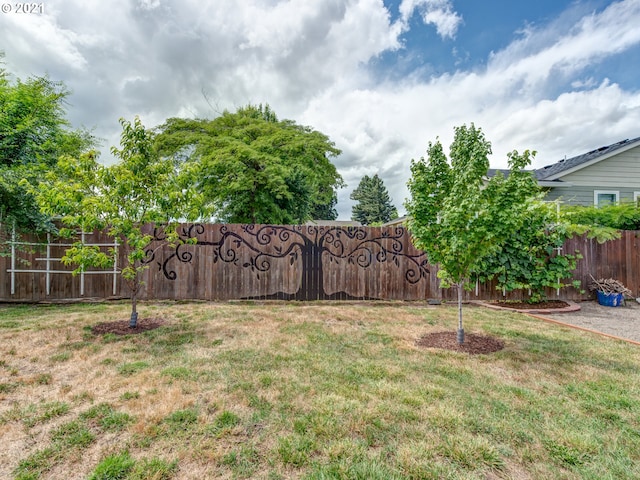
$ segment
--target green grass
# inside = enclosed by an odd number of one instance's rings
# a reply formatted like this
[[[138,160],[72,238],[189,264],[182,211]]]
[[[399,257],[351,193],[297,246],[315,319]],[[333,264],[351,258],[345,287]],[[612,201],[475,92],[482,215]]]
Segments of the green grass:
[[[198,412],[192,409],[182,410],[174,411],[164,419],[164,422],[167,427],[170,434],[175,435],[188,433],[194,431],[198,420]]]
[[[177,462],[167,462],[158,458],[136,460],[131,457],[127,450],[121,453],[108,456],[98,464],[89,477],[89,480],[145,480],[149,479],[156,480],[168,480],[173,477],[177,469]]]
[[[70,411],[70,405],[64,402],[55,401],[36,404],[35,403],[29,404],[24,407],[19,409],[19,414],[22,421],[25,426],[30,428],[38,424],[47,422],[54,418],[65,415]]]
[[[49,447],[35,451],[19,462],[13,473],[16,480],[28,480],[37,479],[52,468],[56,462],[61,460],[63,457],[61,448],[56,446],[57,447]]]
[[[111,405],[104,403],[93,406],[88,410],[80,414],[80,419],[87,421],[91,421],[104,431],[115,432],[120,431],[124,429],[136,419],[129,414],[115,410]]]
[[[72,357],[72,353],[70,352],[60,352],[50,357],[50,361],[53,363],[60,362],[65,362],[71,359]]]
[[[135,460],[126,451],[121,453],[109,456],[102,460],[91,474],[88,480],[146,480],[150,479],[155,480],[168,480],[174,476],[178,466],[177,462],[167,462],[159,458]]]
[[[118,371],[121,375],[128,376],[132,375],[145,369],[150,365],[145,361],[138,361],[136,362],[126,363],[119,366]]]
[[[23,453],[0,464],[0,478],[47,478],[53,470],[84,471],[82,478],[189,478],[418,479],[552,478],[569,479],[640,479],[640,347],[549,324],[520,314],[465,308],[466,331],[499,337],[507,344],[501,352],[477,356],[415,347],[418,336],[430,332],[456,329],[456,309],[445,306],[425,308],[418,304],[256,303],[250,304],[142,304],[141,316],[164,317],[165,326],[146,333],[117,338],[88,336],[88,328],[96,322],[127,318],[127,304],[79,305],[40,307],[11,306],[0,309],[0,397],[0,426],[24,430],[39,442],[19,441],[24,435],[12,436],[6,449]],[[53,359],[65,351],[71,355],[67,361]]]
[[[39,478],[50,470],[57,464],[65,462],[68,458],[72,458],[75,453],[83,451],[91,447],[98,435],[102,435],[108,432],[119,432],[135,420],[126,413],[117,411],[111,406],[107,404],[99,404],[78,415],[75,419],[61,424],[52,430],[49,435],[49,442],[45,447],[35,450],[24,459],[19,462],[13,473],[16,479],[26,479]],[[34,423],[30,422],[26,426],[33,427]]]
[[[20,382],[8,382],[6,383],[0,383],[0,394],[4,393],[8,393],[12,392],[18,388],[21,384]]]
[[[140,393],[138,392],[132,392],[126,391],[128,392],[124,392],[120,397],[121,400],[132,400],[140,398]]]
[[[130,456],[128,452],[122,452],[124,453],[109,456],[102,460],[94,470],[88,480],[123,480],[128,478],[129,474],[135,465],[135,460]]]
[[[51,438],[53,442],[65,447],[73,447],[86,448],[95,438],[95,436],[84,423],[77,420],[62,425],[53,431]]]

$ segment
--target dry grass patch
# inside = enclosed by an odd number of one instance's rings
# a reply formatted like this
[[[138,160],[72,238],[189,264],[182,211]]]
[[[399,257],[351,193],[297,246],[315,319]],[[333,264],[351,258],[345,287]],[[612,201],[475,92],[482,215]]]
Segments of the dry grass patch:
[[[128,318],[127,303],[38,307],[13,306],[0,309],[0,434],[5,447],[0,452],[0,478],[60,478],[71,470],[84,479],[113,467],[132,478],[283,478],[323,479],[328,478],[640,478],[640,352],[633,346],[545,324],[520,314],[468,308],[466,331],[501,339],[505,349],[489,355],[470,356],[464,353],[416,347],[416,340],[428,333],[455,329],[457,309],[399,303],[271,303],[177,304],[160,302],[141,305],[141,317],[162,318],[162,327],[134,335],[93,335],[95,324]]]

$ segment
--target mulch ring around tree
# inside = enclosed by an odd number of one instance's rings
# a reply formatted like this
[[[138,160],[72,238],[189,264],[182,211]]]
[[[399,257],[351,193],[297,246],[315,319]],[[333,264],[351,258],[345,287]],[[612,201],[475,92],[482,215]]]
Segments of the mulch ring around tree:
[[[129,325],[129,319],[110,322],[105,322],[94,325],[91,330],[94,335],[103,335],[108,334],[121,335],[132,335],[141,333],[158,328],[164,324],[163,319],[152,318],[150,319],[138,319],[136,328],[131,328]]]
[[[435,348],[461,352],[472,354],[487,354],[499,351],[504,348],[504,342],[494,337],[469,333],[465,334],[464,342],[461,346],[457,341],[457,332],[453,331],[446,331],[444,332],[437,332],[424,335],[415,342],[417,346],[428,348]]]

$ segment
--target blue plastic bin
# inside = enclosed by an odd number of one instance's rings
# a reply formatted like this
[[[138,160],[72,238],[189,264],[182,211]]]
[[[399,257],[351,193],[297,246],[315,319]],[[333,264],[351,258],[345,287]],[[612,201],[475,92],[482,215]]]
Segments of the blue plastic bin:
[[[606,294],[597,290],[597,299],[599,304],[605,306],[615,307],[619,306],[623,303],[624,299],[624,295],[620,293],[616,293]]]

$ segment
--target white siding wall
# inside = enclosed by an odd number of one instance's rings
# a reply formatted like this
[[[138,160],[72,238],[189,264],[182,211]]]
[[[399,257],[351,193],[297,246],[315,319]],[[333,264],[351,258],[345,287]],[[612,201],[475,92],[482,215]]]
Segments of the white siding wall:
[[[572,183],[573,187],[550,189],[547,194],[546,199],[555,200],[559,198],[567,204],[594,205],[594,190],[619,191],[619,202],[630,202],[634,200],[634,192],[640,192],[640,146],[626,151],[564,176],[560,180]]]
[[[565,204],[572,205],[594,205],[594,190],[603,190],[602,186],[596,185],[598,186],[585,186],[549,189],[544,200],[551,200],[561,199]],[[619,191],[619,198],[620,202],[631,202],[634,198],[634,188],[607,188],[607,190],[614,190]]]

